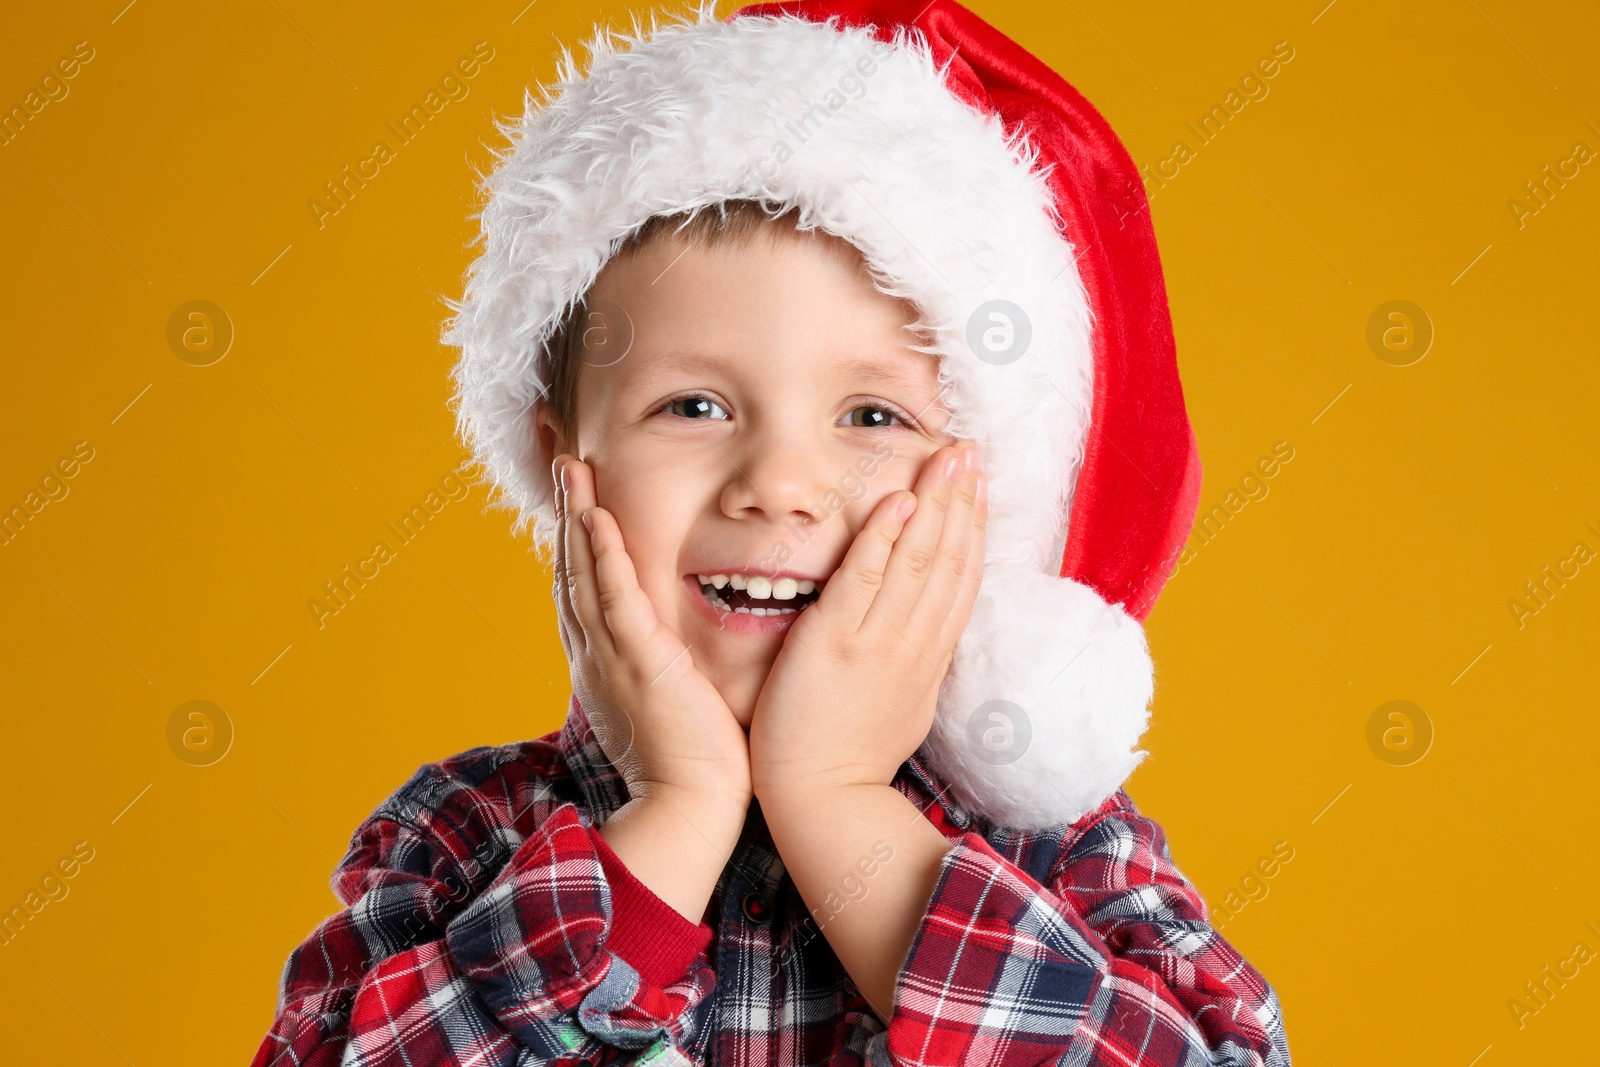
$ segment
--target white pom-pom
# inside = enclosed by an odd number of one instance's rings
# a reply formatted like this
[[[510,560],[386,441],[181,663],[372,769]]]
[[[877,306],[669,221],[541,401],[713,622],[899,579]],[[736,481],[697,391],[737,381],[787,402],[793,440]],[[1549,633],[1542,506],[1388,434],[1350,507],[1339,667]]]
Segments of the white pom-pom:
[[[988,570],[942,690],[933,728],[919,751],[929,768],[948,784],[959,805],[1005,827],[1033,830],[1074,822],[1116,792],[1147,753],[1135,747],[1147,726],[1155,676],[1144,630],[1120,605],[1108,604],[1094,589],[1072,580],[1003,565]]]

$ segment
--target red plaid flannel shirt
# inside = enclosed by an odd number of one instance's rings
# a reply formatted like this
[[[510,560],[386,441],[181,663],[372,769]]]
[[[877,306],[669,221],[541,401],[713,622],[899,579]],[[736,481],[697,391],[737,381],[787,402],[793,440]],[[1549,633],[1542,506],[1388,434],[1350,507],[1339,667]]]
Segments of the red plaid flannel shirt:
[[[273,1024],[252,1067],[486,1067],[515,1064],[935,1065],[1080,1064],[1089,1067],[1225,1064],[1288,1067],[1289,1053],[1278,1001],[1270,985],[1208,924],[1204,901],[1171,861],[1163,831],[1120,792],[1075,823],[1037,834],[991,825],[956,806],[914,755],[893,782],[952,841],[924,916],[899,972],[891,1019],[881,1021],[842,968],[784,870],[756,804],[700,924],[691,924],[630,874],[596,830],[628,797],[574,699],[564,728],[535,741],[473,750],[422,768],[358,828],[332,882],[346,908],[324,921],[288,959]]]

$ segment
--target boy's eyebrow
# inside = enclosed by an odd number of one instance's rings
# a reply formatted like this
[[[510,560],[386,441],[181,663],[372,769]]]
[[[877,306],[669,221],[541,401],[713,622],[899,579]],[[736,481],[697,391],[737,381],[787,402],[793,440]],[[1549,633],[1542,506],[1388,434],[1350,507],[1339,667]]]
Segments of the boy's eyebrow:
[[[658,359],[643,361],[646,365],[631,378],[635,386],[646,386],[666,372],[669,366],[673,372],[708,373],[719,372],[726,368],[728,362],[707,355],[697,350],[658,351]],[[864,379],[876,383],[913,389],[925,388],[926,379],[899,360],[891,363],[858,357],[837,365],[833,370],[842,376],[853,379]]]

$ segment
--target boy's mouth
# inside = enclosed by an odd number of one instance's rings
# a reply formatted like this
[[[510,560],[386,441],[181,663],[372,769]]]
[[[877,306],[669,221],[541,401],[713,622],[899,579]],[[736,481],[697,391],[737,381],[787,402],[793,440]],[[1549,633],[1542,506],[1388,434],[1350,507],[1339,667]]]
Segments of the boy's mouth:
[[[706,600],[718,611],[759,616],[797,615],[820,597],[823,582],[786,576],[773,577],[741,573],[694,574]]]

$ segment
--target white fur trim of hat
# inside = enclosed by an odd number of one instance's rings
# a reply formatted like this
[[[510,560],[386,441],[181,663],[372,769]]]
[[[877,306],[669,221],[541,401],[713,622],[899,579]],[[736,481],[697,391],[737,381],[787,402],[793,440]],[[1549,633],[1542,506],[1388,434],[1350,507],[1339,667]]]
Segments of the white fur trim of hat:
[[[1142,622],[1090,584],[1062,575],[1072,509],[1095,409],[1096,317],[1043,162],[1027,135],[951,91],[926,29],[908,24],[867,26],[792,14],[719,18],[704,4],[688,14],[627,34],[597,30],[584,71],[564,49],[557,81],[501,129],[511,142],[483,182],[482,247],[443,338],[462,353],[453,372],[458,430],[524,531],[545,546],[555,530],[554,510],[535,434],[533,405],[548,392],[543,346],[625,239],[648,219],[748,197],[798,209],[798,227],[842,236],[860,250],[878,288],[915,306],[954,416],[948,432],[977,442],[989,477],[990,513],[983,584],[940,695],[934,725],[920,752],[964,808],[1000,825],[1032,830],[1075,821],[1116,792],[1146,754],[1136,747],[1148,721],[1155,677]]]

